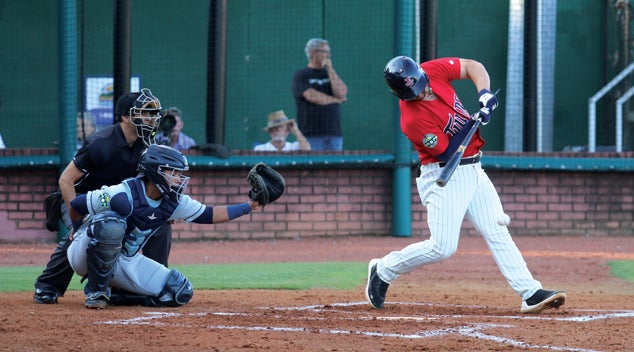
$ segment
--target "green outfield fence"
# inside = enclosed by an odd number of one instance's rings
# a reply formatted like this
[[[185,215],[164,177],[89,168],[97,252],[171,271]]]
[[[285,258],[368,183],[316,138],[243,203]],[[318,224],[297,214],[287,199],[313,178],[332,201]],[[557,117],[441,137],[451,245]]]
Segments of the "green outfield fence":
[[[420,60],[449,56],[472,58],[484,63],[490,73],[492,89],[502,88],[492,122],[481,130],[487,142],[482,163],[488,169],[606,172],[630,173],[634,164],[634,114],[629,103],[624,105],[623,153],[613,153],[615,142],[615,102],[632,85],[629,76],[597,104],[596,135],[597,153],[588,153],[588,99],[633,61],[634,28],[629,3],[604,0],[495,0],[477,1],[451,0],[61,0],[0,1],[0,132],[7,148],[0,153],[0,169],[58,168],[67,164],[77,148],[78,116],[87,116],[101,128],[112,124],[112,103],[122,90],[150,88],[165,108],[178,107],[183,111],[184,130],[200,144],[222,144],[233,152],[228,159],[195,153],[189,156],[193,168],[227,168],[248,166],[260,161],[286,168],[343,168],[384,167],[392,170],[391,231],[394,236],[411,235],[411,171],[418,159],[399,129],[397,102],[386,87],[382,72],[386,62],[395,55],[408,55]],[[294,72],[308,63],[303,49],[308,39],[318,37],[329,40],[335,69],[348,86],[347,102],[342,107],[343,153],[306,152],[282,156],[250,152],[255,144],[268,141],[269,136],[263,131],[268,113],[283,109],[291,119],[296,115],[290,83]],[[477,94],[471,82],[457,82],[455,86],[467,110],[477,110]]]
[[[330,41],[334,66],[349,88],[348,101],[341,106],[345,151],[394,150],[395,101],[384,84],[381,70],[391,57],[405,50],[416,57],[463,56],[483,61],[490,73],[493,87],[502,87],[500,108],[495,112],[493,122],[483,129],[488,151],[504,151],[506,121],[513,121],[506,115],[505,90],[509,70],[508,51],[510,6],[525,1],[505,0],[470,1],[454,0],[389,1],[381,0],[195,0],[180,2],[165,0],[98,1],[94,0],[25,0],[0,2],[0,32],[2,79],[0,83],[0,132],[8,148],[59,148],[64,160],[73,154],[76,113],[89,110],[101,126],[110,124],[113,89],[113,68],[120,58],[114,57],[115,39],[115,4],[127,3],[129,7],[130,88],[149,87],[161,100],[164,107],[177,106],[182,110],[185,123],[184,131],[200,143],[220,142],[234,150],[248,150],[268,137],[262,130],[269,112],[282,109],[293,119],[296,113],[290,85],[293,72],[307,64],[303,46],[310,37],[324,37]],[[582,150],[587,143],[587,100],[628,63],[631,50],[628,13],[610,1],[582,0],[549,1],[556,6],[554,69],[553,151]],[[618,89],[599,104],[597,144],[608,148],[614,144],[613,104],[623,89]],[[466,81],[456,85],[467,108],[473,110],[477,102],[475,91]],[[625,150],[633,150],[629,131],[634,123],[628,108],[625,124]],[[536,101],[526,101],[524,130],[534,128],[532,108]],[[412,42],[404,49],[399,28],[408,20]],[[525,80],[529,89],[537,73],[526,63]],[[529,42],[523,46],[528,64],[536,50]],[[531,40],[531,21],[526,22],[526,39]],[[529,14],[534,10],[527,1],[523,8]],[[408,13],[408,18],[399,17],[398,11]]]

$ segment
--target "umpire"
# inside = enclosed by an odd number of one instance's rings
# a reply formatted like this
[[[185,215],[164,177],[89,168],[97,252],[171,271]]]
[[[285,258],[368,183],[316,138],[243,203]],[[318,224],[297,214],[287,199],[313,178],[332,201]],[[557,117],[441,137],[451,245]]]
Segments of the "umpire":
[[[146,87],[139,92],[130,92],[118,98],[115,108],[115,116],[117,123],[91,135],[59,177],[59,186],[64,202],[61,206],[63,221],[69,229],[72,225],[67,210],[70,202],[78,194],[84,194],[91,190],[98,189],[105,185],[114,185],[137,175],[139,157],[146,147],[154,143],[154,136],[159,125],[161,107],[160,101]],[[67,238],[59,242],[44,270],[35,281],[34,303],[43,304],[56,304],[59,297],[64,295],[74,273],[68,261],[67,250],[72,241]],[[162,227],[158,228],[143,249],[143,254],[167,267],[172,235],[171,223],[165,223]]]

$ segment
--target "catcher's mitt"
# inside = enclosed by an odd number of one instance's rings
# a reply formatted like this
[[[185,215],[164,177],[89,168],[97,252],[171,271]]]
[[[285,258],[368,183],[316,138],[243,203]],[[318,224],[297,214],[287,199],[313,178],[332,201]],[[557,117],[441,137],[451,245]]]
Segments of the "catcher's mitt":
[[[247,179],[250,185],[250,189],[248,195],[251,200],[259,202],[263,206],[264,206],[277,200],[285,191],[285,180],[280,174],[269,166],[261,162],[252,167],[248,174]]]

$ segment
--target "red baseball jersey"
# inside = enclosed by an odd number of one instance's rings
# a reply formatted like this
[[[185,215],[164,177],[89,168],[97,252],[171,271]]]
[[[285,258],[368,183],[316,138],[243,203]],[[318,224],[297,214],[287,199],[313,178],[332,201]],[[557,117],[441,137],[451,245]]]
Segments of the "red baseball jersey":
[[[470,118],[469,112],[464,108],[452,85],[451,81],[460,79],[461,68],[459,58],[441,58],[422,63],[421,66],[428,76],[430,86],[437,99],[426,101],[422,100],[410,101],[400,100],[401,122],[401,130],[413,144],[419,155],[420,164],[426,164],[441,161],[435,157],[444,152],[448,146],[450,139],[454,136],[466,125]],[[471,140],[464,154],[465,157],[477,154],[485,143],[478,130]]]

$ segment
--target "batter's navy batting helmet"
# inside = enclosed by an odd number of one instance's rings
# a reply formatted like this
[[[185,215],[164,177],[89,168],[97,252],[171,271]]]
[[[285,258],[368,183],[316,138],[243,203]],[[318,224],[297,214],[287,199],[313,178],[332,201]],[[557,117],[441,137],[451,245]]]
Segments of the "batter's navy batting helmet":
[[[404,56],[397,56],[390,60],[385,67],[384,74],[387,84],[395,96],[402,100],[411,100],[420,94],[428,84],[428,77],[424,70],[411,58]]]
[[[179,151],[169,146],[153,144],[148,147],[141,155],[139,163],[139,169],[141,173],[149,178],[156,186],[165,198],[178,202],[184,193],[190,178],[181,173],[189,169],[186,157]]]

